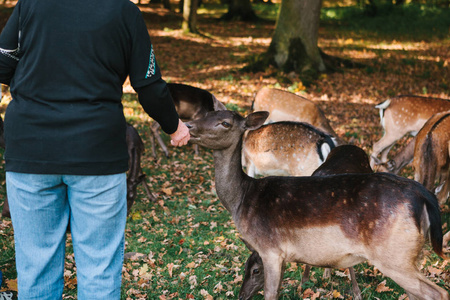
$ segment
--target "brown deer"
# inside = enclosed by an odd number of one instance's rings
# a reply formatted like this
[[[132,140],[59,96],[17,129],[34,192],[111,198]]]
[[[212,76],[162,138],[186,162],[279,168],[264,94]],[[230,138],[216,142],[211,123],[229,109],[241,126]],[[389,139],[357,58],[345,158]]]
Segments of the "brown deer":
[[[324,162],[328,154],[336,145],[335,139],[329,135],[307,123],[283,121],[267,124],[255,130],[247,132],[244,137],[242,151],[242,159],[243,165],[246,169],[249,176],[254,177],[258,175],[266,176],[270,175],[287,176],[309,176]]]
[[[170,92],[174,102],[177,111],[181,120],[185,121],[194,120],[203,117],[207,112],[217,110],[226,110],[226,108],[214,95],[207,91],[193,86],[177,83],[167,83]],[[169,152],[163,140],[160,135],[159,129],[160,127],[159,123],[155,122],[151,125],[152,136],[151,141],[153,157],[156,157],[156,151],[154,139],[156,139],[166,157],[169,157]],[[195,153],[198,154],[198,148],[196,145],[195,149]]]
[[[270,114],[266,122],[292,121],[308,123],[329,134],[336,138],[340,144],[339,138],[335,131],[333,130],[323,112],[314,102],[303,97],[290,92],[278,89],[265,87],[265,88],[260,89],[256,95],[252,105],[253,111],[268,111]]]
[[[343,145],[335,148],[330,152],[326,160],[311,176],[324,176],[336,174],[357,173],[372,173],[367,155],[361,148],[351,145]],[[246,300],[251,299],[253,295],[264,287],[264,268],[261,258],[258,253],[251,248],[252,253],[245,263],[244,277],[239,296],[239,300]],[[349,271],[353,289],[354,299],[361,300],[362,296],[356,280],[354,269],[350,266]],[[308,280],[311,266],[306,265],[302,278],[301,285]],[[248,245],[246,247],[252,247]]]
[[[380,118],[381,124],[384,130],[384,134],[382,138],[373,145],[373,149],[370,160],[371,167],[375,169],[376,164],[382,164],[388,162],[388,154],[390,150],[397,141],[408,133],[415,136],[429,118],[437,112],[446,111],[450,109],[450,101],[445,99],[425,97],[415,96],[401,95],[387,100],[375,106],[380,110]],[[412,161],[413,155],[412,146],[408,146],[411,147],[403,153],[405,161]],[[406,165],[407,163],[397,161],[395,165]],[[376,157],[381,154],[380,160]]]
[[[136,197],[136,190],[137,186],[141,183],[143,184],[147,194],[148,198],[152,201],[156,201],[147,184],[145,180],[146,175],[143,172],[141,168],[141,157],[145,149],[142,140],[140,136],[136,130],[131,124],[127,123],[126,134],[126,141],[128,149],[129,159],[129,168],[127,176],[127,212],[129,213],[134,202]],[[2,210],[2,216],[5,217],[11,218],[8,201],[6,196]]]
[[[416,140],[413,165],[414,167],[414,179],[422,184],[432,192],[434,189],[436,179],[440,183],[435,192],[440,204],[444,204],[447,200],[449,196],[449,187],[450,157],[449,153],[450,129],[450,109],[449,111],[437,113],[430,118],[416,136]]]
[[[442,233],[440,212],[436,197],[416,181],[386,173],[336,175],[332,176],[288,177],[273,176],[256,179],[246,175],[242,169],[241,158],[242,137],[245,131],[259,128],[268,116],[268,112],[254,112],[245,118],[233,111],[214,111],[207,114],[204,118],[188,122],[192,142],[214,150],[215,180],[217,195],[221,202],[230,213],[236,226],[242,237],[261,257],[264,267],[264,291],[266,300],[277,299],[281,281],[282,269],[285,262],[293,261],[321,267],[346,268],[368,260],[387,276],[391,278],[404,288],[411,299],[450,299],[448,292],[430,281],[418,270],[416,263],[426,239],[430,237],[434,251],[442,257]]]

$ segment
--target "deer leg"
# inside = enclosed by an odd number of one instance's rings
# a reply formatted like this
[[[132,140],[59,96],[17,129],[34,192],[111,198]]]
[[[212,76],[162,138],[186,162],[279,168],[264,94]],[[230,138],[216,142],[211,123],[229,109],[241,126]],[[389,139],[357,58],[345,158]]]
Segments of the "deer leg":
[[[278,256],[272,255],[274,256],[262,257],[263,261],[264,269],[264,300],[274,300],[278,299],[278,295],[279,289],[281,285],[282,273],[282,267],[283,263],[282,259]]]
[[[148,197],[150,201],[155,202],[156,202],[156,198],[150,190],[146,180],[145,181],[145,177],[142,181],[143,184]]]
[[[305,264],[305,269],[302,275],[301,285],[302,285],[307,281],[308,281],[310,274],[311,266],[307,264]]]
[[[153,130],[151,134],[150,133],[150,137],[151,147],[152,155],[155,159],[157,157],[156,154],[155,138],[155,136],[153,132]]]
[[[450,169],[444,172],[448,173],[446,174],[442,174],[440,178],[440,182],[441,184],[437,189],[436,187],[435,193],[438,199],[440,205],[444,205],[447,201],[449,197],[450,191],[449,189]]]
[[[386,132],[384,136],[377,142],[373,144],[373,148],[370,160],[370,164],[373,169],[375,165],[375,159],[381,152],[381,158],[380,156],[381,163],[383,163],[387,162],[387,154],[398,139],[398,137],[396,136],[390,135]]]
[[[420,272],[415,265],[403,266],[396,264],[396,270],[391,266],[381,265],[375,265],[384,275],[390,277],[406,291],[410,300],[416,299],[421,300],[449,300],[450,298],[449,293],[430,281],[422,274]]]
[[[198,157],[199,153],[199,146],[196,144],[193,145],[195,155],[197,155]]]
[[[159,131],[160,125],[156,122],[150,126],[150,127],[154,137],[155,137],[157,141],[160,146],[166,157],[169,157],[169,152],[166,146],[159,133]]]
[[[356,300],[361,300],[363,299],[358,284],[356,280],[356,275],[353,267],[349,267],[351,268],[348,268],[350,273],[350,277],[352,282],[352,287],[354,298]]]
[[[325,268],[323,275],[324,280],[325,279],[327,279],[331,278],[331,269],[329,268]]]

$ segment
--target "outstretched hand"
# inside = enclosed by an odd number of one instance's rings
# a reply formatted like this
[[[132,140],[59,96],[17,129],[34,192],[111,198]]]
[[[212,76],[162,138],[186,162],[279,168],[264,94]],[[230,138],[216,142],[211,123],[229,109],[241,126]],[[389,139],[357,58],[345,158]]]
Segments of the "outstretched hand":
[[[180,120],[179,121],[178,127],[177,129],[174,133],[170,135],[171,139],[171,144],[174,146],[183,146],[187,144],[190,139],[190,135],[189,130],[185,124]]]

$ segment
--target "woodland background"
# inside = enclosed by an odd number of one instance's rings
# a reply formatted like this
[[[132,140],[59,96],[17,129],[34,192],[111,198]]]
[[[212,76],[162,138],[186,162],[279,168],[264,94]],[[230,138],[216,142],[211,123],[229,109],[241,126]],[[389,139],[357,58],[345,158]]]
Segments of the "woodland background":
[[[173,11],[168,11],[162,5],[141,0],[140,8],[147,23],[159,64],[166,81],[183,83],[202,88],[211,92],[230,109],[248,114],[255,93],[262,87],[269,86],[293,92],[312,100],[322,108],[336,132],[347,142],[361,147],[369,154],[373,145],[382,135],[378,112],[373,106],[392,96],[403,94],[423,95],[450,99],[450,13],[448,1],[417,1],[396,5],[390,1],[375,1],[377,8],[376,13],[370,12],[362,1],[323,1],[319,33],[319,48],[327,54],[356,62],[359,66],[352,68],[342,67],[333,72],[324,73],[313,80],[305,80],[299,74],[282,72],[273,67],[255,73],[242,70],[268,49],[274,29],[279,3],[253,3],[253,9],[261,19],[253,22],[225,21],[220,18],[227,12],[227,5],[213,0],[204,0],[198,11],[198,35],[181,30],[182,17],[175,2]],[[202,149],[199,156],[195,156],[190,146],[179,149],[170,147],[171,155],[168,159],[159,151],[156,159],[151,156],[149,126],[152,122],[139,106],[133,90],[127,82],[124,86],[123,104],[127,120],[137,128],[143,139],[147,149],[142,162],[149,184],[158,201],[150,202],[142,186],[129,218],[126,233],[126,251],[135,253],[124,264],[123,299],[236,299],[242,282],[244,263],[250,253],[241,241],[229,214],[219,202],[214,189],[214,169],[210,150]],[[300,282],[303,265],[289,264],[284,278],[280,299],[352,299],[351,285],[346,270],[333,270],[332,279],[322,279],[323,269],[315,268],[309,281],[301,287]],[[369,264],[356,265],[357,279],[365,299],[406,299],[406,295],[400,287]],[[16,282],[12,225],[9,219],[0,219],[0,269],[5,277],[0,291],[16,291]],[[450,264],[437,257],[427,245],[420,263],[423,273],[450,292]],[[76,299],[76,269],[69,236],[65,276],[66,280],[65,299]],[[0,26],[4,25],[15,3],[6,1],[0,8]],[[442,213],[444,233],[450,228],[450,208],[445,206]],[[7,87],[3,87],[3,96],[0,108],[2,115],[10,99]],[[4,197],[4,171],[0,169],[0,207]],[[400,175],[412,178],[412,170],[409,166]]]

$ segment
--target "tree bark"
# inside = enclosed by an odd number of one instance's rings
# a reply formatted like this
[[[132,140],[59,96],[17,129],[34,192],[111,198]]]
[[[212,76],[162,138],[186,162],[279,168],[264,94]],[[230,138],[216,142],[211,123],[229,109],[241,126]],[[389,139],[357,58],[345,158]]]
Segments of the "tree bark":
[[[198,33],[197,22],[197,16],[198,0],[184,0],[183,15],[182,30],[186,32],[197,33]]]
[[[250,0],[229,0],[228,10],[229,11],[220,18],[223,20],[236,20],[245,21],[247,22],[259,20],[259,19],[255,12],[254,11],[252,6]]]
[[[318,46],[318,35],[320,16],[320,12],[322,0],[282,0],[280,10],[272,40],[267,53],[269,60],[279,68],[287,72],[294,71],[301,73],[310,70],[324,72],[326,68],[320,53]]]

